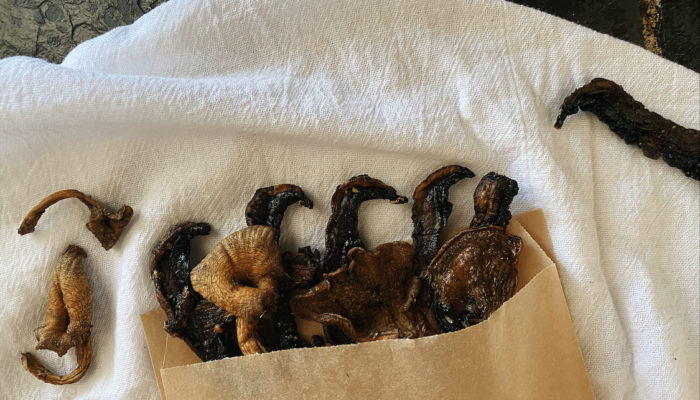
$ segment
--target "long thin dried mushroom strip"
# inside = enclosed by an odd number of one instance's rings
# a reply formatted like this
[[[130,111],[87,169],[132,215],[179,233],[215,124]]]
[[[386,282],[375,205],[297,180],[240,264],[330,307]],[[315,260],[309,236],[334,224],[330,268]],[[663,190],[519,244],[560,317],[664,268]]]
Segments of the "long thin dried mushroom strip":
[[[72,347],[76,347],[76,354],[78,365],[75,370],[64,376],[60,376],[52,372],[42,365],[35,356],[29,353],[22,353],[22,362],[25,369],[39,379],[45,382],[58,385],[74,383],[80,379],[86,372],[91,360],[91,349],[90,334],[92,314],[92,293],[81,261],[87,256],[83,249],[72,244],[64,252],[53,271],[48,303],[45,315],[44,325],[35,331],[38,343],[35,348],[52,350],[62,357]]]
[[[638,145],[646,156],[652,159],[662,158],[668,165],[680,169],[685,175],[700,181],[700,131],[683,127],[676,123],[648,110],[641,102],[637,101],[615,82],[602,78],[595,78],[589,83],[577,89],[565,99],[561,107],[554,126],[559,129],[568,116],[577,113],[579,109],[591,112],[601,121],[609,126],[612,131],[624,140],[627,144]]]

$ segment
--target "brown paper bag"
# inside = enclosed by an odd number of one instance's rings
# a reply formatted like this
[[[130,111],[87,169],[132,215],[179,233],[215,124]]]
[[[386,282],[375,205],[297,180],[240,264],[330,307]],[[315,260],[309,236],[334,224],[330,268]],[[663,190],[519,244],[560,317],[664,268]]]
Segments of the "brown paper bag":
[[[168,336],[163,329],[164,313],[159,310],[143,315],[142,320],[154,369],[162,396],[168,400],[201,398],[210,400],[219,399],[458,399],[470,398],[479,399],[594,399],[553,257],[552,246],[541,209],[514,216],[508,231],[523,238],[523,247],[518,264],[519,279],[517,293],[487,320],[463,331],[416,339],[397,339],[350,345],[287,350],[207,362],[201,362],[181,340]]]

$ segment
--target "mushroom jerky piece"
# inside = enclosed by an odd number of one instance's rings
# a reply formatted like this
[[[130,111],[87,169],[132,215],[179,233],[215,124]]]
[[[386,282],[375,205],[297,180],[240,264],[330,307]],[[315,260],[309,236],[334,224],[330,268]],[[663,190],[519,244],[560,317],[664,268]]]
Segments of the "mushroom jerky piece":
[[[595,78],[591,82],[576,90],[564,100],[554,126],[559,130],[567,116],[577,113],[579,109],[593,113],[628,144],[639,146],[647,158],[656,159],[662,157],[667,164],[683,171],[685,175],[700,181],[700,131],[682,127],[674,122],[646,109],[644,105],[625,92],[621,86],[612,81],[601,78]]]
[[[89,196],[77,190],[64,190],[53,193],[42,200],[35,207],[31,209],[22,222],[18,232],[21,235],[33,232],[38,221],[48,207],[63,199],[72,198],[77,198],[90,209],[90,217],[86,226],[100,242],[105,250],[112,248],[119,238],[123,229],[129,222],[133,214],[133,210],[130,206],[124,205],[118,212],[114,213],[108,211],[99,203]]]
[[[347,252],[354,247],[364,247],[357,230],[359,209],[362,202],[374,199],[386,199],[395,204],[402,204],[407,202],[407,198],[396,194],[396,190],[377,179],[372,178],[367,175],[360,175],[351,178],[338,186],[331,200],[331,215],[326,230],[326,249],[323,266],[323,272],[328,273],[335,271],[348,264]]]
[[[295,316],[321,323],[328,327],[335,327],[351,340],[357,342],[393,338],[410,338],[423,336],[434,332],[429,332],[422,313],[413,307],[408,299],[411,285],[415,277],[413,270],[413,246],[406,242],[393,242],[380,245],[373,252],[357,246],[347,253],[350,264],[324,276],[324,280],[305,293],[292,298],[291,305]]]
[[[287,207],[295,202],[311,209],[313,204],[298,186],[286,184],[259,189],[248,204],[246,210],[246,219],[248,224],[257,224],[232,234],[223,239],[192,272],[190,276],[194,289],[205,297],[237,318],[236,325],[238,342],[243,354],[259,353],[266,351],[260,339],[258,326],[263,318],[277,317],[275,327],[280,338],[279,345],[299,347],[302,345],[288,309],[287,299],[283,298],[283,304],[278,308],[279,295],[278,286],[284,275],[280,251],[277,242],[282,219]]]
[[[190,241],[195,236],[209,234],[211,227],[205,223],[183,222],[173,227],[153,249],[150,263],[151,277],[154,283],[159,304],[166,314],[165,330],[170,334],[180,338],[204,361],[242,355],[237,343],[236,322],[234,316],[202,298],[192,287],[190,281]]]
[[[509,205],[518,189],[515,181],[492,172],[483,177],[474,194],[475,215],[469,228],[460,232],[443,245],[428,268],[428,280],[434,292],[434,299],[438,321],[443,331],[452,331],[461,329],[488,318],[497,308],[513,295],[517,279],[517,271],[515,267],[521,247],[521,238],[505,233],[505,228],[510,220]]]
[[[414,246],[416,250],[414,258],[421,267],[428,265],[438,251],[438,242],[441,231],[446,224],[453,208],[452,203],[448,202],[449,188],[462,179],[474,177],[474,173],[467,168],[456,165],[451,165],[436,170],[417,186],[413,195],[414,202],[412,212],[414,230],[412,235]]]
[[[320,254],[318,250],[314,250],[308,247],[299,248],[298,252],[286,252],[282,254],[282,264],[285,272],[285,276],[280,283],[280,296],[277,305],[277,309],[273,315],[274,327],[277,332],[280,349],[307,347],[299,335],[294,317],[289,302],[292,295],[304,292],[318,282],[321,268]]]
[[[39,379],[45,382],[58,385],[74,383],[84,375],[91,362],[91,349],[90,334],[92,314],[92,293],[81,261],[86,257],[85,251],[78,246],[70,245],[62,255],[53,271],[47,307],[43,326],[35,331],[37,342],[36,349],[46,349],[54,351],[61,357],[72,347],[76,347],[77,368],[68,374],[63,376],[56,375],[41,364],[37,358],[30,353],[22,353],[22,363],[25,369]]]
[[[282,261],[284,274],[280,282],[280,294],[271,319],[278,338],[265,340],[265,342],[277,342],[280,349],[297,348],[306,347],[297,330],[296,323],[290,309],[288,292],[297,286],[310,287],[306,280],[314,278],[318,270],[320,256],[318,251],[312,252],[310,247],[300,248],[298,253],[282,253]],[[294,203],[312,209],[313,203],[298,186],[287,184],[281,184],[263,188],[257,190],[246,208],[246,221],[248,226],[257,225],[273,226],[276,230],[275,240],[279,242],[279,237],[282,219],[287,208]]]
[[[190,277],[193,288],[206,299],[236,317],[238,343],[243,354],[261,353],[266,351],[259,339],[256,329],[260,319],[270,316],[278,299],[278,281],[283,275],[280,251],[275,240],[276,229],[268,226],[254,225],[233,233],[225,238],[192,270]]]
[[[279,240],[279,233],[283,217],[286,210],[292,204],[297,203],[301,206],[313,209],[313,203],[298,186],[287,184],[281,184],[279,185],[271,186],[258,189],[248,204],[245,212],[247,225],[265,225],[273,227],[277,230],[276,240]]]

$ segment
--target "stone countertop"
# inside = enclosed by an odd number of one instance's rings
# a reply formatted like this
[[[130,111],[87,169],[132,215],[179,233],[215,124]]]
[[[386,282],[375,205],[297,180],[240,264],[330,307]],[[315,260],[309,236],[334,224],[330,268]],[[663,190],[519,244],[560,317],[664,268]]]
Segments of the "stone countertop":
[[[73,0],[69,1],[47,0],[0,0],[0,58],[15,55],[28,55],[59,63],[69,51],[79,43],[103,33],[115,27],[128,24],[166,0]],[[635,44],[700,73],[700,30],[697,25],[700,18],[700,2],[696,0],[676,0],[668,3],[657,0],[511,0],[514,2],[541,10]]]

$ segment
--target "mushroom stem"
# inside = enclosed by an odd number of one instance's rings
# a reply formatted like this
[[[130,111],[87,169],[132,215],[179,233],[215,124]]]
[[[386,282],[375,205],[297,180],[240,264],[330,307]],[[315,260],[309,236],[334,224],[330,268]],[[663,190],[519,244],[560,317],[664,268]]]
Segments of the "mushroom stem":
[[[474,199],[474,204],[475,214],[470,224],[470,228],[474,228],[488,226],[498,226],[504,229],[508,224],[512,216],[509,210],[510,205],[514,197],[518,192],[518,185],[516,181],[494,172],[490,172],[482,178],[475,190]]]
[[[324,272],[329,273],[349,264],[347,257],[347,252],[354,247],[365,247],[358,233],[358,212],[361,204],[365,201],[375,199],[388,199],[394,204],[402,204],[407,202],[407,198],[398,194],[394,188],[385,184],[380,180],[372,178],[367,175],[360,175],[349,179],[337,187],[331,201],[332,213],[326,229],[326,250],[323,268]]]
[[[308,208],[313,208],[313,203],[305,194],[301,188],[295,185],[287,184],[281,184],[279,185],[271,186],[258,189],[248,204],[245,212],[247,225],[265,225],[273,227],[277,230],[276,240],[279,240],[279,232],[286,208],[295,203]]]
[[[36,206],[31,209],[22,222],[18,232],[21,235],[33,232],[38,221],[47,208],[59,201],[70,198],[77,198],[89,208],[91,214],[88,222],[86,226],[95,236],[100,242],[105,250],[109,250],[117,241],[123,229],[129,222],[133,214],[133,210],[130,206],[124,205],[118,212],[114,213],[108,211],[99,203],[89,196],[77,190],[61,190],[50,195],[39,202]]]
[[[412,217],[414,228],[412,236],[416,251],[414,257],[421,268],[428,265],[438,251],[438,242],[441,231],[446,224],[454,206],[448,200],[450,187],[464,178],[474,177],[474,173],[467,168],[457,165],[451,165],[439,169],[430,174],[427,178],[416,187],[413,196],[414,202],[412,212]]]
[[[47,383],[58,385],[69,384],[76,382],[81,379],[87,370],[91,362],[91,342],[89,338],[86,341],[76,346],[76,353],[77,365],[76,369],[65,375],[61,376],[54,373],[41,364],[39,360],[30,353],[22,353],[22,364],[25,369],[37,378]]]

